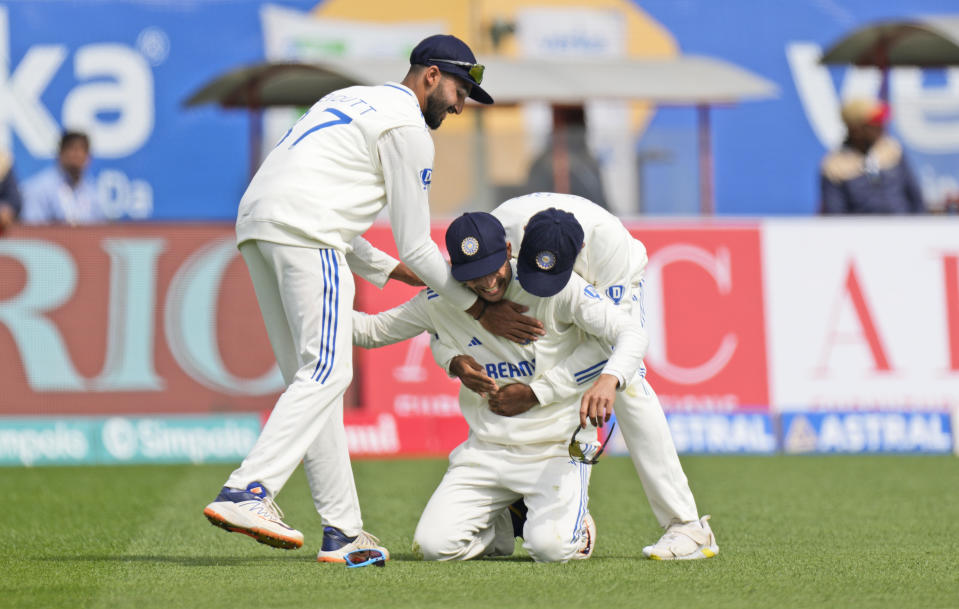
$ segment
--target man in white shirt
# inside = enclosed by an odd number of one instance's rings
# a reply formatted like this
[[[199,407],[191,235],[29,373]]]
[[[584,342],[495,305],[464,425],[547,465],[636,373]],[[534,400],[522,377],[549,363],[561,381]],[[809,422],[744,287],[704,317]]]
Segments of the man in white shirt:
[[[85,133],[77,131],[65,131],[61,137],[58,150],[57,163],[26,180],[23,185],[23,197],[20,221],[25,224],[51,224],[84,225],[108,222],[109,218],[98,195],[97,187],[87,172],[90,162],[90,139]]]
[[[290,129],[264,161],[241,199],[236,226],[238,246],[249,270],[274,352],[287,385],[253,448],[204,513],[213,525],[249,536],[264,544],[289,549],[302,547],[303,535],[285,523],[274,499],[301,460],[325,527],[319,562],[342,562],[349,551],[372,548],[389,555],[363,527],[342,421],[343,395],[352,378],[351,317],[354,289],[350,268],[381,285],[389,277],[410,280],[413,273],[460,310],[479,316],[480,306],[476,295],[451,278],[449,268],[430,236],[428,196],[434,152],[429,130],[437,128],[448,113],[460,114],[468,96],[484,104],[493,100],[480,86],[483,70],[466,44],[453,36],[437,35],[424,39],[411,51],[411,68],[401,83],[341,89],[322,98]],[[388,210],[402,265],[393,264],[389,273],[376,272],[382,257],[360,238],[385,206]],[[540,332],[537,321],[520,315],[514,305],[502,305],[484,315],[483,323],[533,340]]]
[[[460,407],[470,427],[470,438],[451,453],[449,469],[428,503],[414,535],[414,550],[428,560],[458,560],[513,553],[513,531],[506,508],[522,497],[529,509],[523,532],[524,545],[535,561],[552,562],[588,558],[595,543],[595,527],[588,512],[588,481],[591,470],[585,462],[570,459],[569,438],[579,424],[579,409],[594,415],[612,407],[617,387],[625,387],[637,374],[648,340],[638,321],[602,297],[571,269],[582,243],[582,231],[571,214],[555,211],[537,232],[544,240],[527,256],[514,263],[501,223],[488,213],[466,213],[451,224],[445,236],[454,276],[490,304],[506,299],[529,306],[531,314],[545,323],[546,335],[538,341],[520,345],[494,336],[430,288],[398,307],[372,316],[354,312],[354,343],[368,348],[391,344],[426,331],[433,335],[433,342],[471,355],[456,355],[442,365],[456,375],[469,375],[468,369],[486,369],[494,379],[477,393],[463,385],[459,396]],[[616,348],[597,370],[591,387],[561,400],[547,401],[508,418],[494,411],[488,401],[501,385],[518,382],[537,392],[543,374],[581,343],[585,332]],[[514,281],[516,267],[526,263],[556,269],[549,281],[557,288],[549,299],[537,297],[524,290],[524,274]],[[583,435],[595,449],[594,428]],[[572,225],[569,233],[557,231],[562,225]]]

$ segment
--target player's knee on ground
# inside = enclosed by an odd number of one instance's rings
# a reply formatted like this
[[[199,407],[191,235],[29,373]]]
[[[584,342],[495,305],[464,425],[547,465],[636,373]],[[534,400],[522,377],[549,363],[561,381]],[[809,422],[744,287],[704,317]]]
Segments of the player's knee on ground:
[[[555,526],[548,524],[535,525],[528,522],[524,530],[524,546],[532,558],[538,562],[564,562],[572,558],[578,549],[572,540],[572,535],[570,531],[561,531]]]
[[[463,560],[470,545],[462,540],[456,539],[442,531],[428,526],[422,526],[422,521],[414,533],[413,551],[414,555],[423,560],[432,561]]]

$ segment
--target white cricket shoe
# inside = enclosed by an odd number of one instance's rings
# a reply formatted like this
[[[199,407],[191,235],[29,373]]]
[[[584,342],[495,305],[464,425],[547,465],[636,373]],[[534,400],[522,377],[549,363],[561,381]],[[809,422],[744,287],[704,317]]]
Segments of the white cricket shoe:
[[[715,537],[708,523],[710,516],[706,515],[699,520],[686,523],[669,525],[665,533],[655,545],[643,547],[643,555],[647,558],[655,560],[689,560],[715,557],[720,552]]]
[[[384,555],[386,560],[390,559],[389,551],[380,545],[379,539],[363,530],[355,537],[346,536],[343,532],[334,527],[326,526],[324,530],[323,543],[317,557],[317,562],[346,563],[345,555],[351,551],[367,549],[378,550]]]
[[[515,528],[512,519],[511,508],[507,507],[495,518],[492,526],[493,534],[493,539],[490,546],[486,548],[483,556],[488,557],[498,557],[509,556],[513,554],[515,550],[516,539]]]
[[[283,549],[296,549],[303,545],[303,534],[283,522],[283,513],[262,484],[254,481],[245,490],[223,487],[217,498],[204,509],[204,514],[211,523],[230,532],[242,533],[251,537],[260,543]]]
[[[584,533],[580,548],[572,558],[574,560],[584,560],[590,558],[595,546],[596,536],[596,526],[593,517],[587,513],[584,520]]]

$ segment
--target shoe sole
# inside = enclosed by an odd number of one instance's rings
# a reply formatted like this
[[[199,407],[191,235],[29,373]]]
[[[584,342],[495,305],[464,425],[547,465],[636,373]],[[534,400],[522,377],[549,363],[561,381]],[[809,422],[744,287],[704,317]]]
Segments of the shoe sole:
[[[332,563],[345,564],[346,560],[342,558],[330,557],[323,557],[317,556],[317,562],[322,563]]]
[[[229,522],[221,515],[211,508],[208,507],[204,509],[204,514],[211,524],[227,531],[227,532],[240,533],[248,536],[260,543],[271,547],[290,550],[302,547],[304,541],[288,537],[281,536],[263,529],[240,527]]]
[[[665,561],[676,560],[693,560],[711,558],[716,556],[719,552],[718,547],[709,548],[705,547],[698,550],[688,555],[681,556],[665,557],[658,556],[653,553],[646,557],[651,560]]]
[[[587,548],[578,552],[574,557],[574,559],[582,560],[586,560],[590,558],[594,550],[597,536],[595,532],[596,527],[595,525],[595,521],[592,521],[592,532],[588,526],[586,531],[588,542]]]

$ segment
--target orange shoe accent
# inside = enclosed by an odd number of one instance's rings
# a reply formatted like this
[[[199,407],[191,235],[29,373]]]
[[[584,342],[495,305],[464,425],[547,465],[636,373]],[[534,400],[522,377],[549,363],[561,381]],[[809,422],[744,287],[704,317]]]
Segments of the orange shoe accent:
[[[260,543],[273,547],[283,549],[299,549],[304,543],[300,540],[280,535],[258,528],[249,528],[237,527],[227,522],[224,517],[208,507],[204,509],[204,514],[210,523],[229,532],[240,533],[248,536]]]

